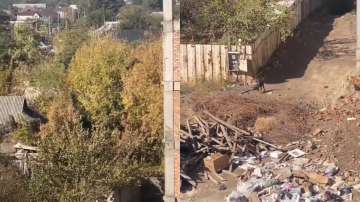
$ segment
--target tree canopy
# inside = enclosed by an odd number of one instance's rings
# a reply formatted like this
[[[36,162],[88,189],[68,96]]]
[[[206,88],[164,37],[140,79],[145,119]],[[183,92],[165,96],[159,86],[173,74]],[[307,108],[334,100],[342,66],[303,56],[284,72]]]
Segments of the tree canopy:
[[[162,158],[162,151],[163,117],[163,106],[162,87],[161,83],[162,79],[162,48],[161,43],[157,42],[142,44],[136,49],[135,54],[138,61],[129,73],[124,82],[124,89],[122,94],[124,106],[126,112],[125,133],[123,137],[123,143],[125,142],[128,149],[125,150],[133,161],[148,162],[160,162]]]
[[[86,31],[81,29],[79,30],[65,30],[56,35],[53,41],[53,44],[56,50],[55,59],[58,62],[66,66],[67,67],[70,63],[77,50],[89,37]]]
[[[151,14],[145,7],[138,5],[128,5],[121,8],[118,15],[118,19],[120,23],[120,29],[124,30],[135,29],[139,29],[153,31],[160,31],[161,29],[161,17],[159,17],[152,15]]]
[[[79,49],[70,65],[70,69],[68,77],[68,82],[71,88],[74,92],[78,101],[91,118],[94,124],[115,128],[121,123],[121,118],[123,114],[123,110],[121,94],[123,87],[123,79],[131,64],[132,60],[131,52],[128,45],[111,39],[94,39]]]
[[[288,17],[286,10],[277,4],[275,0],[240,0],[236,1],[228,0],[205,0],[199,1],[181,0],[181,41],[200,42],[235,42],[237,43],[240,38],[245,43],[253,41],[262,33],[270,28],[277,29],[275,28],[283,29],[287,28],[286,20]]]
[[[12,65],[18,66],[22,64],[26,65],[30,65],[35,63],[39,61],[40,58],[39,43],[40,42],[39,37],[30,27],[25,25],[23,25],[15,27],[14,32],[14,45],[12,46],[11,55]]]
[[[10,28],[9,23],[10,17],[5,13],[1,11],[0,12],[0,64],[5,62],[6,64],[6,60],[9,56],[9,51],[11,40]]]

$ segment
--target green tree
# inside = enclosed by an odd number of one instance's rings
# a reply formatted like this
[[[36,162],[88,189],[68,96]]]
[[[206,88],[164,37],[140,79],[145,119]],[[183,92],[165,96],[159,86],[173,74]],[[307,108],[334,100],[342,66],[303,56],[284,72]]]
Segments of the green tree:
[[[24,64],[24,65],[28,66],[37,62],[38,62],[41,56],[39,49],[39,45],[40,41],[39,36],[31,29],[27,26],[25,25],[15,26],[14,33],[15,37],[14,38],[14,44],[11,51],[11,66],[14,67]]]
[[[8,61],[6,61],[9,55],[9,51],[11,39],[10,34],[10,27],[9,23],[10,17],[5,13],[1,11],[0,12],[0,65],[1,63],[5,63]]]
[[[289,34],[284,30],[288,30],[287,19],[289,16],[286,9],[278,4],[276,0],[240,0],[236,1],[228,0],[211,0],[199,1],[182,0],[181,5],[181,18],[182,40],[186,41],[207,42],[233,42],[238,43],[239,38],[246,43],[252,42],[262,33],[269,29],[282,29],[281,32],[285,34]]]
[[[160,0],[144,0],[143,3],[144,6],[148,8],[150,8],[156,10],[161,10],[162,8],[162,1]]]
[[[82,20],[87,26],[96,27],[103,25],[104,20],[111,21],[115,19],[116,15],[121,7],[125,5],[125,2],[122,0],[94,0],[90,1],[86,0],[77,0],[76,3],[78,3],[82,9],[83,9],[86,14],[86,15]]]
[[[89,38],[87,33],[86,30],[66,30],[56,35],[56,36],[53,41],[54,46],[56,50],[55,58],[57,62],[63,64],[67,67],[70,63],[78,48]]]
[[[121,93],[123,86],[123,79],[132,62],[132,58],[130,49],[128,45],[108,38],[103,39],[95,39],[81,47],[77,52],[70,66],[70,69],[68,77],[68,82],[76,97],[80,104],[89,115],[93,124],[106,126],[112,128],[118,128],[121,123],[121,119],[123,112]]]
[[[162,1],[160,0],[134,0],[133,3],[139,5],[141,5],[147,8],[154,10],[161,10],[162,8]]]
[[[120,28],[121,30],[134,29],[140,29],[154,31],[158,30],[159,31],[161,27],[161,18],[151,15],[149,11],[142,6],[138,5],[127,5],[122,8],[118,16],[118,20],[120,21]]]

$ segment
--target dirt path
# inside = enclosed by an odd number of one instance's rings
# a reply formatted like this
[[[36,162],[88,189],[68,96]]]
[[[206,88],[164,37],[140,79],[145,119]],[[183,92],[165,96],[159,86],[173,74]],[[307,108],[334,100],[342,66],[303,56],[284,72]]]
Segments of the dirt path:
[[[355,72],[356,23],[356,16],[352,13],[348,13],[342,16],[334,16],[322,13],[311,17],[303,23],[298,31],[293,38],[286,43],[280,50],[276,52],[271,63],[271,69],[266,72],[266,80],[267,88],[274,89],[274,93],[284,96],[288,99],[298,100],[299,98],[314,101],[315,103],[324,105],[334,103],[339,97],[349,93],[348,77]]]

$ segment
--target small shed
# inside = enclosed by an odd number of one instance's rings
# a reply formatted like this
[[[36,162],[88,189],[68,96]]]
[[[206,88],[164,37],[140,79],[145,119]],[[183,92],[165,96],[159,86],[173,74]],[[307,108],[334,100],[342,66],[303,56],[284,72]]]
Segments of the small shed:
[[[41,122],[42,121],[42,117],[34,111],[29,108],[27,104],[26,100],[24,96],[0,96],[0,127],[11,127],[11,124],[15,124],[18,123],[23,120],[30,121],[37,121]]]

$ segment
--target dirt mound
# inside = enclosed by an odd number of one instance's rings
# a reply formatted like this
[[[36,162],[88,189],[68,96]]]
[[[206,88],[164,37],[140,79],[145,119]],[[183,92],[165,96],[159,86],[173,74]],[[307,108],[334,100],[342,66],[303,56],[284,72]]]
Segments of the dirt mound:
[[[274,113],[273,106],[269,105],[264,105],[257,103],[250,99],[244,98],[238,95],[229,95],[225,96],[220,96],[205,98],[204,101],[197,103],[194,107],[194,112],[200,113],[204,110],[207,110],[216,116],[240,128],[245,128],[253,126],[258,116],[270,115]]]
[[[200,96],[198,95],[190,96],[189,101],[183,103],[182,109],[187,109],[187,114],[183,113],[182,120],[184,121],[191,116],[195,114],[201,116],[203,111],[206,110],[225,121],[240,128],[254,130],[261,128],[260,131],[266,140],[281,145],[300,139],[307,132],[306,123],[307,109],[297,106],[270,100],[266,100],[260,101],[256,99],[247,98],[241,95],[232,93],[223,92],[212,96]],[[262,118],[260,117],[273,117],[271,118]]]
[[[257,118],[255,125],[255,128],[256,132],[261,133],[270,133],[274,128],[278,127],[279,122],[278,121],[275,117],[271,116],[269,117],[261,117]]]

